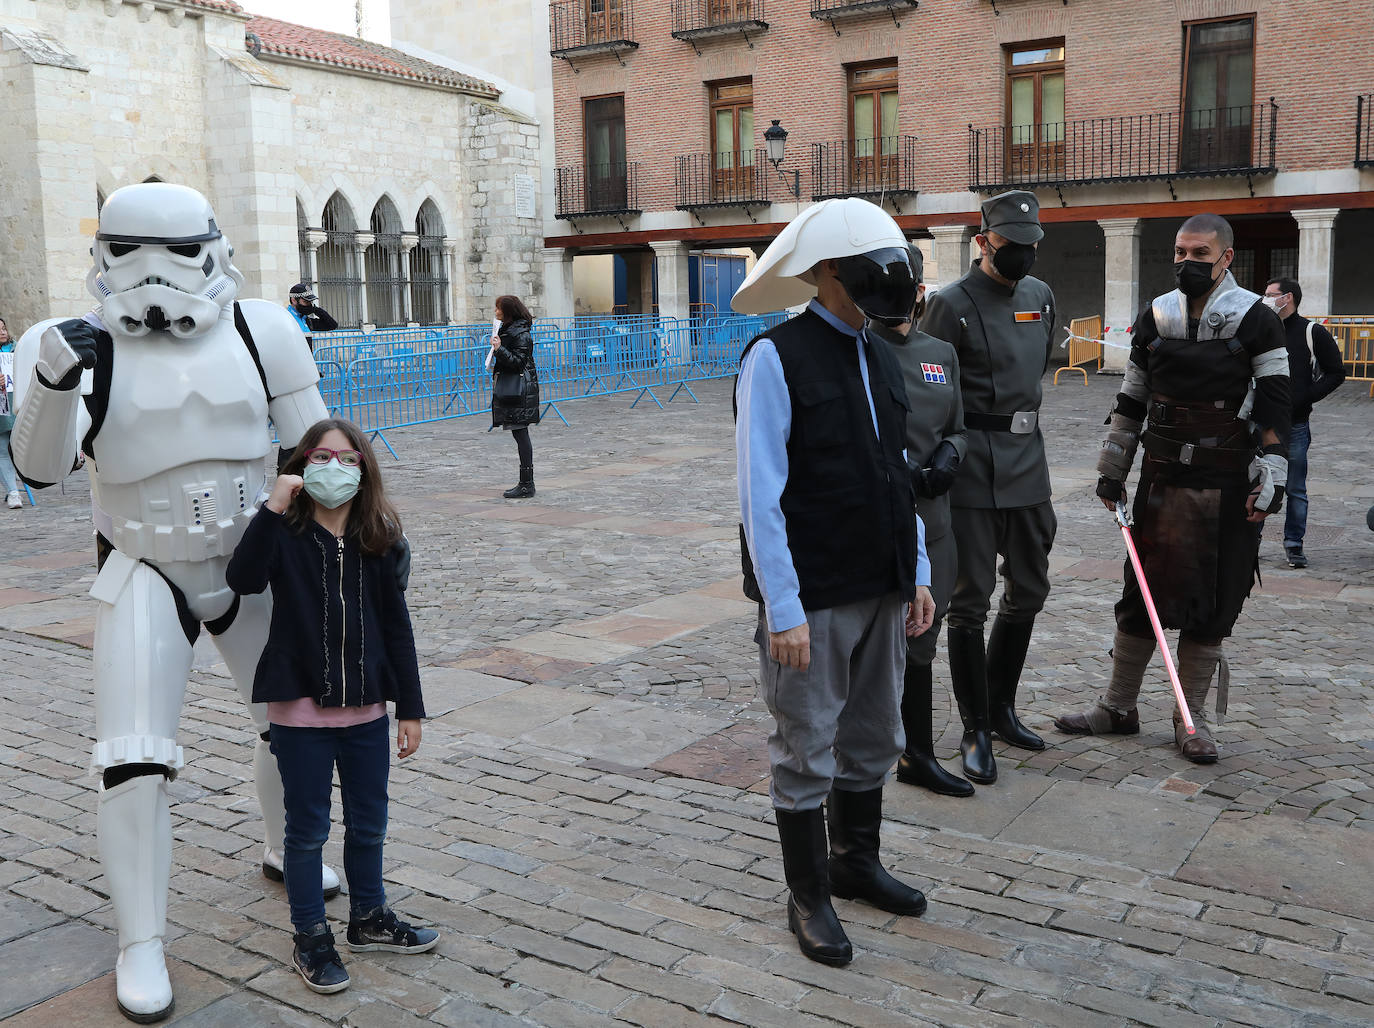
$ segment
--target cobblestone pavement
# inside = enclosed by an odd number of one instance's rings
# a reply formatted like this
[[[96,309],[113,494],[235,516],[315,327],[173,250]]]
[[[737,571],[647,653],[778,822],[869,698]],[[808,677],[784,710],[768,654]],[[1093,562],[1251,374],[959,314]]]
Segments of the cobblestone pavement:
[[[756,696],[751,607],[739,595],[729,383],[704,383],[663,410],[621,396],[575,403],[535,433],[538,496],[518,504],[498,498],[516,473],[513,441],[471,419],[387,433],[401,459],[381,458],[416,551],[410,595],[430,713],[420,754],[394,769],[386,877],[396,907],[444,932],[439,948],[427,956],[346,956],[354,985],[336,997],[313,996],[286,966],[290,947],[283,891],[259,876],[260,824],[249,774],[250,724],[213,649],[201,642],[181,726],[189,764],[172,787],[176,838],[168,942],[180,1025],[788,1025],[1369,1024],[1374,1018],[1374,719],[1370,704],[1374,539],[1363,523],[1374,489],[1368,454],[1373,403],[1353,384],[1317,409],[1314,430],[1309,570],[1288,570],[1272,525],[1262,555],[1263,577],[1228,647],[1234,682],[1219,764],[1196,768],[1173,755],[1165,675],[1152,669],[1138,738],[1102,740],[1057,736],[1051,716],[1084,703],[1103,685],[1122,555],[1119,535],[1091,494],[1095,445],[1116,379],[1047,388],[1045,411],[1060,522],[1053,595],[1037,627],[1023,689],[1023,717],[1052,742],[1040,755],[999,748],[1002,779],[970,800],[939,799],[894,783],[886,791],[885,859],[929,891],[929,914],[913,920],[838,901],[856,947],[854,964],[838,971],[802,959],[786,929],[781,863],[766,792],[768,715]],[[1,512],[0,640],[7,675],[0,706],[0,1018],[19,1026],[114,1025],[111,914],[94,848],[94,781],[88,776],[93,578],[86,479],[81,473],[22,512]],[[947,691],[936,691],[943,755],[957,748]],[[344,897],[330,902],[333,918],[347,919]],[[341,865],[340,831],[325,852]]]

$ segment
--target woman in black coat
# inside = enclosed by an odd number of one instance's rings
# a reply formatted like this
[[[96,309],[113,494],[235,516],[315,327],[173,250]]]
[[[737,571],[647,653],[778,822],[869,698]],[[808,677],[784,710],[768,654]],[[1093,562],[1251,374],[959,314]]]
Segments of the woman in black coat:
[[[516,441],[519,458],[519,483],[502,494],[507,498],[526,498],[534,495],[532,447],[529,434],[529,426],[538,423],[540,415],[539,389],[531,335],[532,317],[523,302],[513,295],[502,295],[495,300],[495,315],[501,324],[498,333],[492,336],[493,372],[492,425],[510,431]],[[518,396],[498,398],[496,385],[503,380],[517,379],[527,371]]]

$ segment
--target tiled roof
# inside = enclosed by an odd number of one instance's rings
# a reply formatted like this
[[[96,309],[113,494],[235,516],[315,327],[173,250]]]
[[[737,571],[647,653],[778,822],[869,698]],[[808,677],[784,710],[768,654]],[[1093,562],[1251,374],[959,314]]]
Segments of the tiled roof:
[[[401,51],[364,40],[270,18],[254,16],[246,24],[246,31],[255,34],[261,42],[263,54],[303,60],[434,85],[444,86],[494,98],[499,97],[500,91],[492,84],[412,56]],[[230,0],[200,0],[207,4],[221,2],[228,4]]]
[[[238,14],[243,13],[243,8],[232,0],[180,0],[188,6],[204,8],[212,10]]]

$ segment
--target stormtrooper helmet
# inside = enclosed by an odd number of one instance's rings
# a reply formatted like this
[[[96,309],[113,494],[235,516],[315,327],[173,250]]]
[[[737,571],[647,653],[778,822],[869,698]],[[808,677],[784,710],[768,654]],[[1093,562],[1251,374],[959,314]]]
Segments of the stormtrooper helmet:
[[[168,183],[143,183],[120,188],[111,194],[101,210],[86,287],[102,305],[104,323],[113,331],[128,336],[142,336],[152,332],[165,332],[185,340],[209,332],[243,287],[243,275],[230,263],[232,249],[216,223],[211,205],[197,190]]]

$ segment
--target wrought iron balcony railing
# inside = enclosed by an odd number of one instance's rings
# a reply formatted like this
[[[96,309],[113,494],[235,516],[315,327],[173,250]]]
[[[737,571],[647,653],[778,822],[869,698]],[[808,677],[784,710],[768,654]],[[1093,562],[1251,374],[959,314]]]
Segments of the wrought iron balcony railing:
[[[550,27],[551,55],[557,57],[590,56],[599,53],[621,53],[637,49],[639,45],[635,40],[632,0],[550,0]]]
[[[719,35],[742,34],[752,50],[753,44],[749,39],[750,33],[761,33],[769,27],[764,15],[764,0],[672,0],[672,37],[692,42],[694,48],[698,39]]]
[[[637,215],[641,213],[639,205],[639,164],[635,162],[564,167],[556,168],[556,219],[571,219],[596,216]]]
[[[694,210],[716,207],[745,207],[764,206],[770,203],[769,188],[771,169],[766,160],[766,151],[760,148],[741,151],[678,155],[676,177],[677,209]]]
[[[1355,162],[1356,167],[1374,167],[1374,93],[1357,96],[1356,116],[1356,143]]]
[[[914,11],[919,5],[919,0],[811,0],[811,18],[828,21],[839,36],[839,31],[835,23],[840,20],[884,13],[890,14],[896,27],[901,27],[897,17],[899,12]]]
[[[1041,186],[1056,187],[1118,181],[1167,180],[1190,177],[1252,176],[1276,172],[1275,149],[1277,106],[1272,97],[1268,103],[1208,110],[1135,115],[1038,125],[969,129],[969,184],[973,191],[996,192],[1011,188]]]
[[[918,192],[915,170],[916,136],[886,136],[872,138],[812,144],[812,199],[817,200],[844,196],[888,197],[898,201],[913,196]]]

